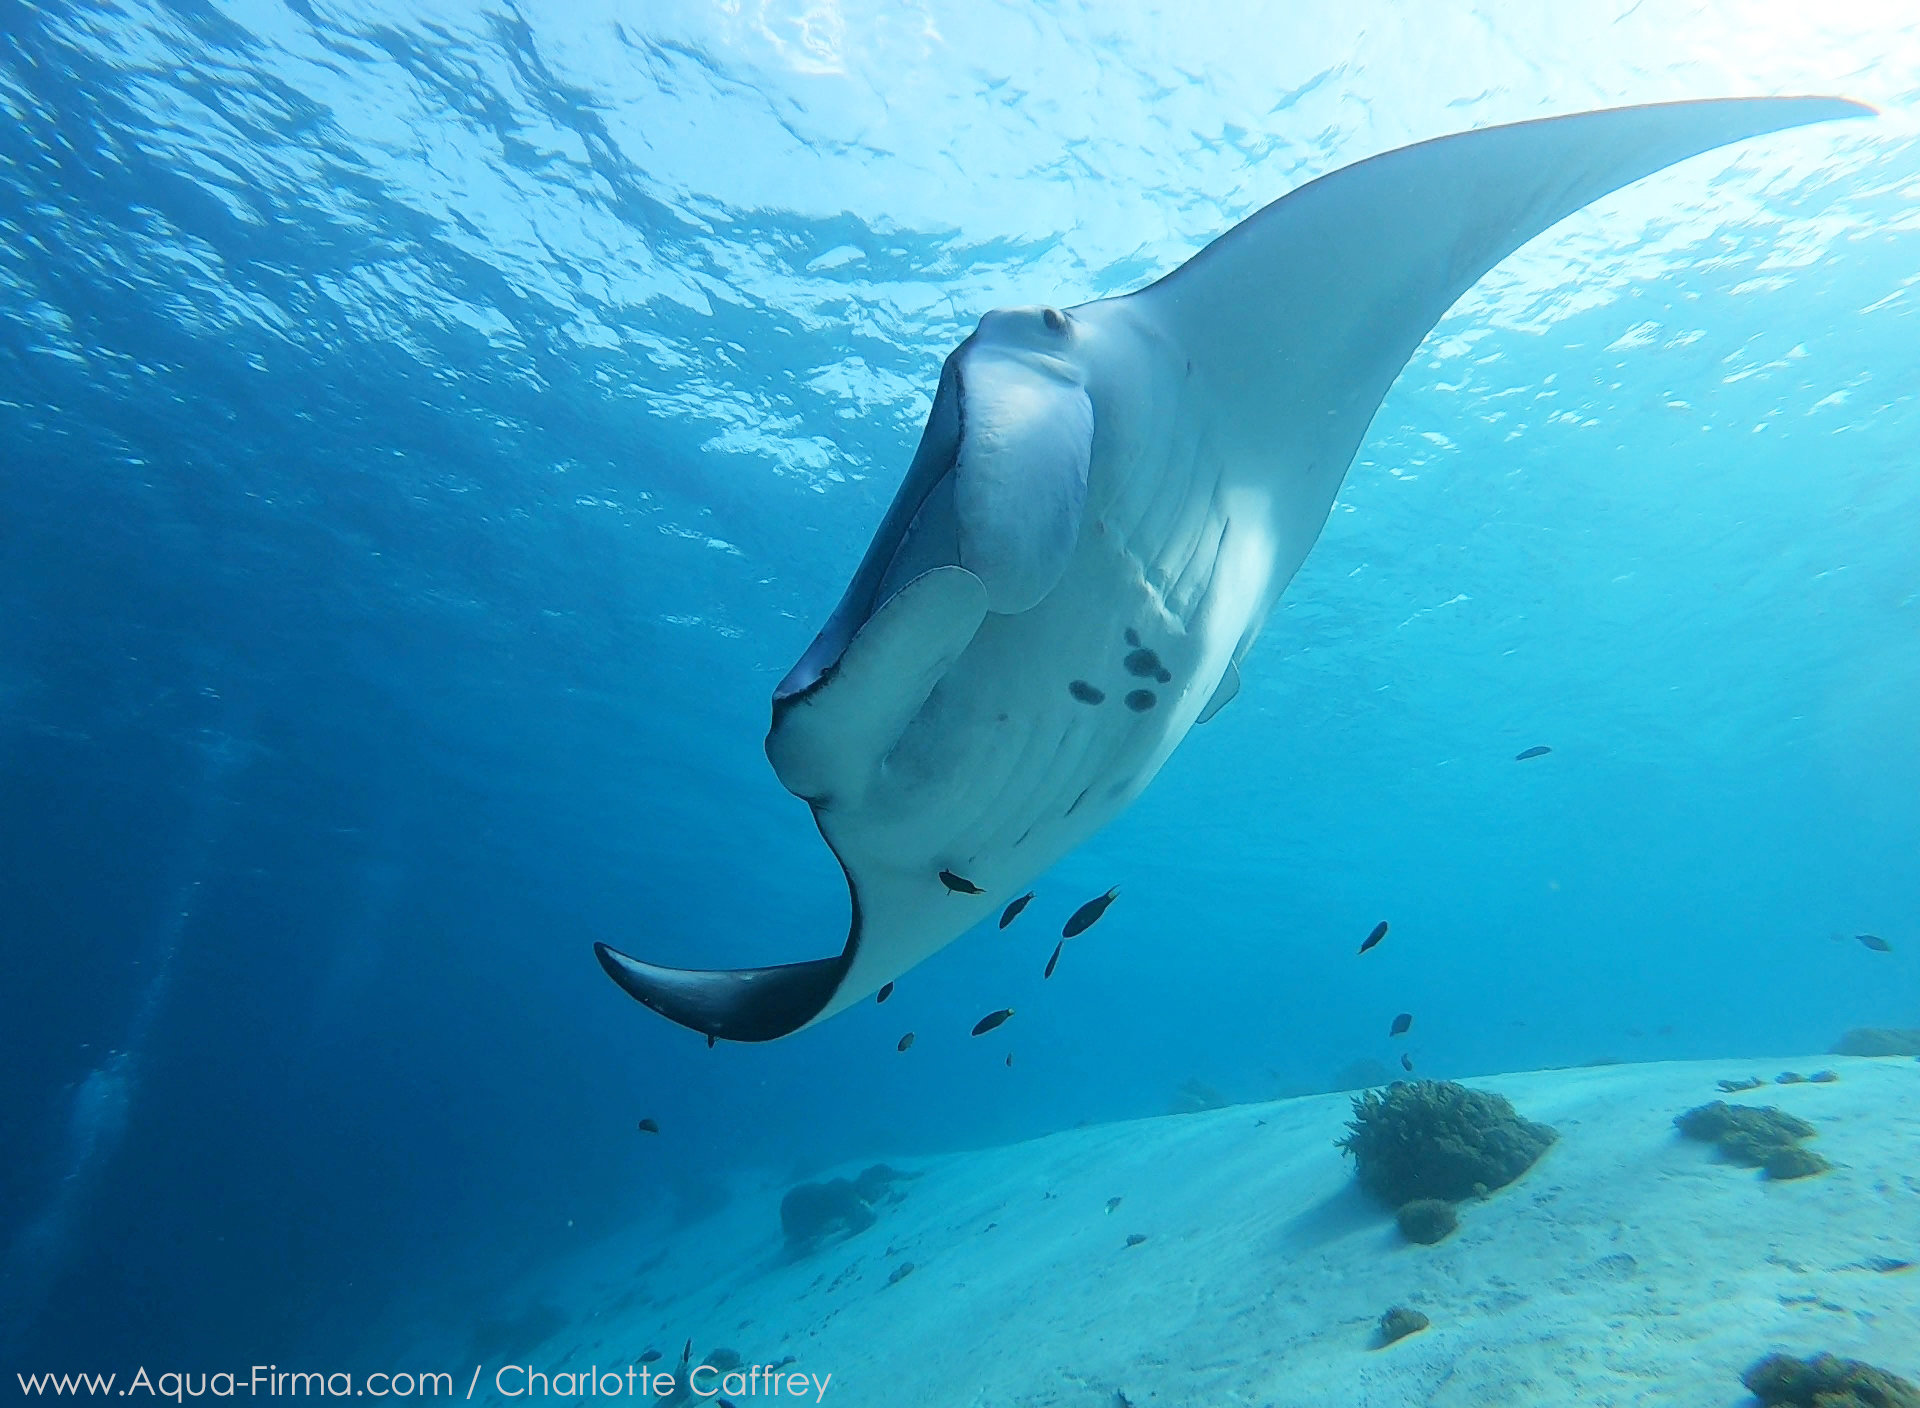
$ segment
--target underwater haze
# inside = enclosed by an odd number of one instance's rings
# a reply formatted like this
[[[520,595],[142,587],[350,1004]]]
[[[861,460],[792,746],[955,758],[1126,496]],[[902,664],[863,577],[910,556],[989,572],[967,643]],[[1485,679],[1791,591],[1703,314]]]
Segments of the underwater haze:
[[[712,1214],[849,1161],[918,1159],[1185,1108],[1424,1076],[1825,1052],[1848,1027],[1920,1027],[1920,28],[1899,3],[1326,3],[1205,7],[559,0],[0,0],[0,1211],[0,1370],[390,1366],[395,1347],[525,1316],[524,1283],[620,1234],[672,1245]],[[776,964],[839,952],[849,917],[842,871],[763,753],[771,694],[835,605],[912,458],[946,355],[996,306],[1079,303],[1139,289],[1287,190],[1366,156],[1458,130],[1628,103],[1801,92],[1849,96],[1881,111],[1722,147],[1598,200],[1504,261],[1446,314],[1386,396],[1315,548],[1245,661],[1239,699],[1190,737],[1130,810],[1042,878],[1031,916],[974,931],[900,978],[897,993],[772,1044],[709,1043],[636,1005],[601,973],[592,943],[691,968]],[[1042,978],[1062,917],[1115,885],[1115,906]],[[1017,1015],[989,1040],[967,1032],[1002,1007]]]

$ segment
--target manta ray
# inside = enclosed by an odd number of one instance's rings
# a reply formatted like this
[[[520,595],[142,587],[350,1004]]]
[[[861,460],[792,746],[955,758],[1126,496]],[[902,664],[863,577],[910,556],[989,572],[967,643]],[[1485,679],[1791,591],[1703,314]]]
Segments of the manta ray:
[[[1422,339],[1456,300],[1513,250],[1595,199],[1681,160],[1742,138],[1873,111],[1843,98],[1694,100],[1605,110],[1473,130],[1390,151],[1313,180],[1250,216],[1147,288],[1081,305],[995,309],[945,361],[916,455],[837,608],[774,694],[766,752],[782,784],[805,802],[844,872],[852,903],[850,931],[838,955],[769,967],[695,971],[647,963],[597,943],[601,966],[652,1011],[713,1038],[757,1043],[794,1033],[867,997],[987,917],[1132,803],[1190,730],[1234,700],[1249,647],[1314,543],[1379,405]]]

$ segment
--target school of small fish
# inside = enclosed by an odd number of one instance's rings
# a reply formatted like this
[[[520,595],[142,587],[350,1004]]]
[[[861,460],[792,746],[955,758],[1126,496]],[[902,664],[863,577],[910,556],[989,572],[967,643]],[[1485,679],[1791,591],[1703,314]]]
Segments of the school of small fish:
[[[1057,969],[1067,942],[1086,932],[1101,919],[1120,894],[1117,886],[1080,905],[1064,922],[1060,937],[1043,969],[1042,979],[1050,979]],[[950,895],[974,896],[986,893],[979,885],[952,870],[942,868],[937,877]],[[999,917],[998,928],[1005,931],[1034,901],[1037,893],[1031,890],[1008,902]],[[970,1034],[976,1038],[1000,1027],[1015,1014],[1011,1007],[990,1012],[976,1022]],[[1356,951],[1363,955],[1378,946],[1389,932],[1389,922],[1382,919],[1371,928]],[[1854,936],[1861,945],[1874,952],[1891,954],[1893,946],[1877,934],[1861,933]],[[1407,1035],[1413,1024],[1413,1013],[1401,1012],[1393,1018],[1388,1035],[1394,1039]],[[1514,761],[1526,761],[1549,755],[1553,750],[1545,745],[1533,745],[1515,755]],[[877,989],[875,1003],[884,1005],[894,993],[896,983],[889,981]],[[910,1031],[899,1038],[895,1049],[903,1054],[913,1046],[916,1035]],[[650,1117],[638,1121],[641,1133],[659,1134],[659,1124]],[[1399,1057],[1400,1066],[1410,1074],[1415,1069],[1412,1055],[1404,1050]],[[1006,1053],[1003,1064],[1012,1068],[1013,1052]],[[1110,1213],[1120,1200],[1116,1197],[1107,1207]],[[712,1048],[717,1040],[709,1034],[707,1044]],[[1723,1088],[1744,1088],[1722,1081]],[[1144,1238],[1129,1238],[1130,1247]]]
[[[1044,967],[1042,979],[1051,979],[1058,966],[1067,941],[1084,933],[1099,921],[1118,896],[1120,890],[1116,887],[1078,907],[1063,924],[1061,938]],[[950,869],[943,868],[936,875],[949,894],[967,896],[983,894],[985,890],[970,879]],[[997,924],[1002,931],[1008,928],[1034,900],[1036,892],[1028,891],[1006,904]],[[1003,1008],[983,1016],[973,1027],[971,1035],[978,1037],[998,1028],[1013,1015],[1013,1008]],[[889,981],[880,987],[875,996],[876,1004],[883,1004],[893,995],[896,983]],[[914,1034],[909,1032],[899,1039],[895,1050],[904,1053],[913,1045]],[[1005,1055],[1005,1066],[1013,1066],[1013,1053]]]

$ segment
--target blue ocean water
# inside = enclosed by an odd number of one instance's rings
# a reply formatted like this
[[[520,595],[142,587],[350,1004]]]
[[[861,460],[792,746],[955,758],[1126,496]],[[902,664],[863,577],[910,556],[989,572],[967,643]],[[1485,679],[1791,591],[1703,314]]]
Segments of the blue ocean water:
[[[1492,3],[1439,18],[1382,1],[1174,19],[1152,7],[283,3],[0,4],[0,909],[5,978],[0,1324],[9,1370],[151,1360],[369,1362],[417,1323],[500,1319],[517,1278],[639,1219],[670,1238],[749,1180],[795,1178],[845,1159],[976,1147],[1171,1107],[1191,1081],[1234,1100],[1337,1087],[1340,1072],[1412,1051],[1423,1075],[1823,1050],[1848,1026],[1920,1024],[1920,219],[1920,30],[1892,8],[1594,3],[1575,16]],[[1433,332],[1384,403],[1319,543],[1253,650],[1240,699],[1186,742],[1140,803],[1041,882],[1056,908],[1120,884],[1124,899],[1042,988],[1051,929],[976,932],[910,973],[895,996],[775,1045],[708,1047],[621,996],[592,961],[594,939],[669,962],[733,967],[836,952],[848,919],[840,870],[762,755],[769,694],[834,604],[909,460],[944,356],[990,307],[1128,292],[1300,182],[1377,151],[1464,128],[1628,101],[1837,91],[1881,106],[1879,119],[1748,142],[1661,174],[1572,218],[1490,274]],[[1020,1008],[1003,1045],[964,1037],[980,1012]],[[1384,917],[1392,937],[1360,963],[1353,948]]]

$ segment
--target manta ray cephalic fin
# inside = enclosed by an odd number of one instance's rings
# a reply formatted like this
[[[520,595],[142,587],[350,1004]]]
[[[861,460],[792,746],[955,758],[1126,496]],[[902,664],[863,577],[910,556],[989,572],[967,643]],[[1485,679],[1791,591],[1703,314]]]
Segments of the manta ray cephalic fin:
[[[965,650],[987,613],[987,592],[980,579],[963,567],[948,565],[928,570],[903,586],[860,627],[831,671],[807,693],[781,705],[766,741],[767,754],[784,787],[817,805],[849,805],[870,765],[893,746],[940,679]]]

